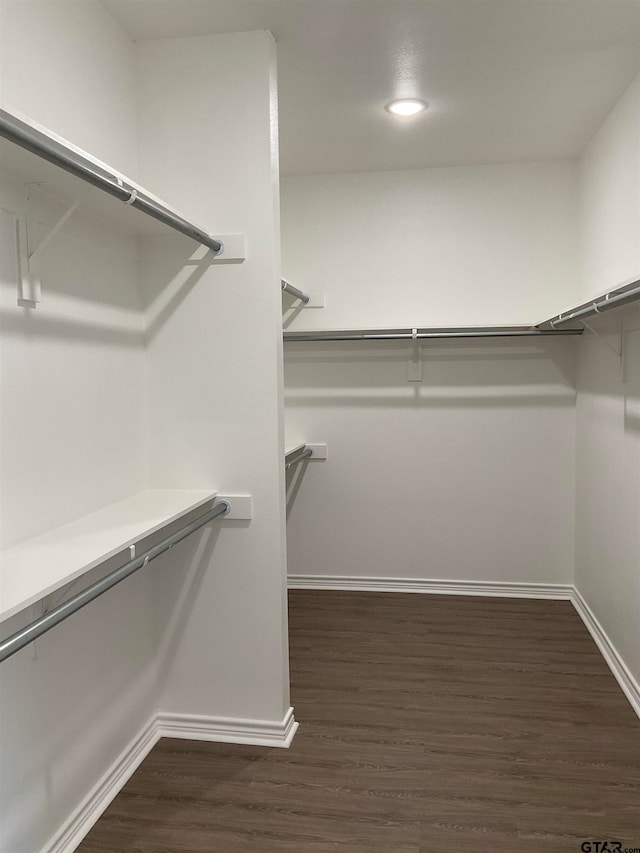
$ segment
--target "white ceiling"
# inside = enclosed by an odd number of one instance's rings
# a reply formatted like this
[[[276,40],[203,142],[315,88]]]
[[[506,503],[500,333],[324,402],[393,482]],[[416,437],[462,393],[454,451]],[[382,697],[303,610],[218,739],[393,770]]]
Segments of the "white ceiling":
[[[101,0],[103,4],[134,39],[271,29],[278,43],[281,166],[284,174],[372,171],[451,165],[577,157],[640,67],[640,0]],[[428,100],[432,108],[414,120],[393,119],[382,107],[392,98],[416,96]]]

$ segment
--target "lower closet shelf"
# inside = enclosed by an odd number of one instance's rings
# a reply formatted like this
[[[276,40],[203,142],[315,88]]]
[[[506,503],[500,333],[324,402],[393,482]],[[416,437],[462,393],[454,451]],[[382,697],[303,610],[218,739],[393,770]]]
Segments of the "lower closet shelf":
[[[0,621],[5,620],[143,539],[193,511],[214,501],[218,492],[209,490],[150,490],[141,492],[90,515],[0,552]]]

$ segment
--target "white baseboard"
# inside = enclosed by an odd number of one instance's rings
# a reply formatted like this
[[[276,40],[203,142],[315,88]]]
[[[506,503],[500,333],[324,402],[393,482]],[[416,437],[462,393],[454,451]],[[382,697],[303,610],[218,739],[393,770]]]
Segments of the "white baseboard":
[[[289,748],[298,727],[291,706],[281,722],[262,721],[160,713],[154,716],[97,783],[92,790],[55,835],[42,849],[41,853],[72,853],[77,847],[161,737],[168,737]]]
[[[79,844],[111,802],[124,786],[159,739],[154,716],[106,772],[79,806],[71,815],[52,839],[42,848],[42,853],[71,853]]]
[[[615,678],[629,701],[636,714],[640,717],[640,685],[626,665],[606,632],[585,600],[580,593],[578,589],[574,587],[571,600],[575,608],[588,630]]]
[[[208,741],[247,744],[263,746],[289,748],[298,726],[293,714],[293,708],[289,708],[283,720],[277,723],[257,720],[221,718],[192,715],[160,713],[157,718],[157,724],[160,737],[170,737]]]
[[[549,584],[505,582],[438,580],[411,578],[395,578],[317,575],[290,575],[288,579],[288,589],[314,589],[420,593],[458,595],[505,597],[570,600],[573,592],[572,584]]]

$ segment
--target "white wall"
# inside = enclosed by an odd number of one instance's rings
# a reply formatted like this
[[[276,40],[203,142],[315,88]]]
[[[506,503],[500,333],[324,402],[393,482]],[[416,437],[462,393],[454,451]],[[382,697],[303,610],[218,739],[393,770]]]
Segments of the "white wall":
[[[8,213],[3,215],[0,309],[0,513],[4,547],[88,513],[145,487],[148,477],[144,377],[144,327],[139,288],[136,246],[130,238],[83,213],[75,216],[42,255],[43,300],[36,310],[18,307]],[[0,760],[2,767],[2,850],[11,853],[34,853],[52,835],[143,725],[151,711],[154,658],[150,576],[140,575],[60,626],[30,647],[1,665]],[[134,47],[97,3],[3,2],[0,8],[1,39],[0,99],[132,173],[137,169]],[[42,236],[64,207],[34,193],[38,236]],[[0,207],[23,214],[23,188],[18,182],[1,180]],[[36,607],[2,625],[5,636],[42,612]]]
[[[137,131],[134,45],[121,28],[96,0],[0,0],[0,41],[2,56],[0,75],[0,101],[5,108],[20,111],[133,178],[137,175]]]
[[[423,347],[424,381],[407,383],[408,346],[392,344],[286,344],[287,444],[328,442],[329,461],[307,465],[300,482],[290,482],[288,510],[289,573],[293,575],[344,575],[538,583],[570,583],[573,565],[574,341],[429,343]],[[306,291],[327,293],[326,309],[289,310],[289,328],[377,328],[420,325],[531,324],[555,313],[560,299],[574,299],[577,285],[577,190],[574,164],[549,163],[296,178],[283,181],[283,274]]]
[[[244,264],[182,266],[193,250],[192,243],[149,247],[143,273],[147,306],[151,483],[161,487],[212,486],[224,493],[249,492],[254,496],[254,517],[251,523],[225,522],[216,545],[192,581],[198,592],[188,604],[174,603],[176,561],[167,561],[165,604],[172,612],[162,624],[166,679],[160,702],[163,711],[281,721],[288,706],[283,456],[282,373],[282,336],[279,276],[279,228],[275,91],[275,46],[268,32],[148,42],[140,44],[142,178],[218,233],[247,233],[248,257]]]
[[[576,422],[577,437],[576,482],[576,552],[575,585],[635,679],[640,684],[640,643],[637,614],[640,591],[640,540],[638,523],[640,505],[640,311],[634,306],[589,321],[613,348],[620,348],[623,327],[624,368],[604,341],[589,334],[579,344]],[[582,262],[581,299],[640,277],[640,76],[637,77],[590,143],[581,161],[581,230]]]
[[[7,268],[3,277],[1,301],[1,385],[2,471],[0,483],[0,541],[4,548],[85,515],[143,489],[148,479],[144,374],[144,342],[136,247],[132,240],[84,214],[79,215],[44,250],[38,265],[42,275],[42,301],[35,310],[18,306],[16,270]],[[36,241],[43,238],[66,206],[32,191]],[[23,185],[5,180],[0,184],[2,208],[24,214]],[[15,237],[4,231],[5,262],[10,259]],[[4,213],[8,229],[13,226],[13,215]],[[123,430],[123,413],[131,420]]]
[[[640,279],[640,75],[638,75],[589,144],[580,161],[581,276],[580,280],[579,301],[583,301],[626,283]]]
[[[285,178],[282,187],[283,275],[306,292],[327,293],[326,309],[307,309],[294,316],[290,328],[350,328],[514,324],[534,324],[557,312],[559,305],[573,300],[577,291],[577,171],[574,163],[555,162]]]
[[[393,344],[286,344],[286,396],[288,421],[294,434],[311,443],[328,442],[329,460],[301,465],[291,480],[289,492],[289,573],[293,575],[332,575],[538,583],[570,583],[573,557],[574,390],[572,340],[530,344],[482,342],[424,347],[424,383],[407,383],[407,347]]]
[[[228,492],[247,491],[254,495],[253,522],[223,522],[195,536],[40,639],[35,659],[27,648],[1,666],[2,851],[28,853],[42,849],[156,711],[282,721],[288,702],[284,513],[282,374],[274,42],[267,33],[143,44],[138,51],[96,2],[42,2],[2,4],[2,100],[135,177],[141,144],[141,180],[217,232],[248,234],[248,262],[203,269],[188,263],[196,245],[180,238],[149,239],[141,295],[139,246],[114,228],[83,213],[72,219],[42,257],[44,299],[36,310],[17,308],[10,213],[0,216],[2,251],[0,306],[2,460],[0,506],[4,545],[13,543],[150,486],[210,486]],[[13,181],[2,181],[0,207],[22,213],[22,188]],[[58,202],[42,200],[37,213],[41,234],[62,209]],[[35,607],[2,626],[6,635],[42,612]]]
[[[580,342],[578,368],[576,487],[577,502],[575,584],[634,677],[640,684],[640,636],[638,632],[638,603],[640,599],[640,538],[638,520],[640,516],[640,310],[628,307],[624,313],[624,375],[619,360],[598,337],[587,336]],[[595,319],[594,325],[611,345],[620,346],[620,316],[609,316]]]

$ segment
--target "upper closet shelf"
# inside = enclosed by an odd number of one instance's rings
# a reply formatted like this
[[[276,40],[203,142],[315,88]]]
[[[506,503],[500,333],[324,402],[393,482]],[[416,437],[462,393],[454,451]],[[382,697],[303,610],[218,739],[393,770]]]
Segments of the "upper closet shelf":
[[[208,490],[149,490],[137,494],[69,524],[0,552],[0,620],[6,619],[69,583],[120,552],[125,552],[141,540],[214,500],[217,492]]]
[[[479,327],[441,328],[381,329],[377,330],[337,330],[284,332],[284,342],[306,341],[373,341],[402,340],[406,341],[432,339],[456,339],[510,337],[533,337],[563,335],[580,335],[583,329],[573,329],[535,328],[522,326],[502,327]]]
[[[240,241],[241,235],[232,235],[230,239],[234,246],[225,245],[225,238],[211,235],[207,230],[191,222],[169,205],[124,175],[66,140],[18,113],[0,108],[0,169],[9,176],[27,183],[41,184],[44,192],[73,204],[82,196],[82,205],[98,216],[108,220],[114,220],[126,230],[143,235],[158,233],[157,221],[209,248],[215,257],[237,260],[244,257],[244,240]],[[102,191],[86,197],[81,181]],[[130,207],[145,213],[146,218],[130,212]]]
[[[561,327],[566,328],[566,324],[579,322],[588,327],[585,319],[614,309],[620,308],[640,300],[640,279],[634,279],[602,295],[563,312],[539,324],[536,328],[540,330],[557,329]]]
[[[285,342],[314,342],[379,341],[402,340],[411,342],[420,340],[531,337],[566,335],[582,335],[583,327],[590,328],[587,318],[640,301],[640,280],[635,278],[624,284],[586,302],[580,304],[534,326],[478,326],[456,327],[426,327],[379,329],[285,331],[283,337]],[[577,323],[583,324],[576,328]]]

